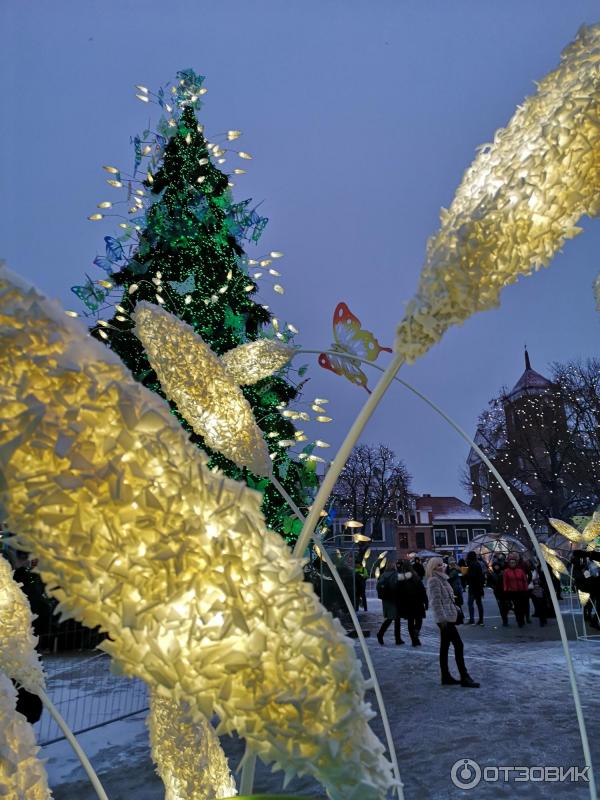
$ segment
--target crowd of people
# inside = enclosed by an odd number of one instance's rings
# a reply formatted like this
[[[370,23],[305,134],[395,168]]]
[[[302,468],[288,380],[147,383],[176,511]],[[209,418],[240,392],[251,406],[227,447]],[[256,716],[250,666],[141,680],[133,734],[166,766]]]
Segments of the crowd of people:
[[[484,626],[483,599],[486,587],[493,592],[504,628],[509,626],[509,614],[513,614],[518,628],[522,628],[536,617],[543,628],[555,614],[545,575],[536,559],[526,559],[517,553],[499,554],[488,563],[471,550],[464,559],[430,557],[425,568],[419,557],[389,564],[377,582],[377,593],[382,602],[384,620],[377,634],[378,643],[384,647],[386,631],[393,625],[395,645],[403,645],[402,621],[406,620],[409,639],[415,647],[421,644],[419,634],[427,610],[440,630],[440,668],[442,685],[459,685],[471,688],[480,686],[469,676],[464,659],[464,647],[457,626],[461,624]],[[590,595],[592,609],[600,607],[600,569],[596,570],[592,562],[600,562],[600,552],[574,551],[572,560],[574,587]],[[460,678],[456,678],[451,674],[448,663],[450,644],[454,649],[455,659]],[[556,596],[561,599],[561,582],[552,575]],[[598,627],[597,614],[593,613]]]
[[[390,564],[377,581],[377,592],[382,601],[384,620],[377,634],[379,645],[385,646],[384,635],[393,623],[396,646],[404,644],[401,634],[402,619],[407,621],[408,634],[414,647],[421,645],[419,633],[428,609],[440,631],[440,649],[439,656],[442,685],[458,685],[470,688],[477,688],[481,685],[474,681],[468,673],[464,659],[464,648],[457,626],[463,620],[462,605],[462,585],[461,574],[457,569],[451,574],[447,565],[441,557],[429,558],[426,570],[418,557],[411,561],[399,559],[394,566]],[[451,674],[448,662],[450,644],[454,647],[455,660],[460,677],[456,678]]]

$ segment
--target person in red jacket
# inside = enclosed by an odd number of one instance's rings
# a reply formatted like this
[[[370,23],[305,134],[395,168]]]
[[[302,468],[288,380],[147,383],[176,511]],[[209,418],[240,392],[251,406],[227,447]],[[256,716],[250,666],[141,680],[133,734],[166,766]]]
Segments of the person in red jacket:
[[[519,563],[516,556],[509,554],[508,563],[503,574],[503,587],[505,600],[512,603],[515,615],[519,628],[525,627],[526,605],[528,602],[528,580],[526,571]]]

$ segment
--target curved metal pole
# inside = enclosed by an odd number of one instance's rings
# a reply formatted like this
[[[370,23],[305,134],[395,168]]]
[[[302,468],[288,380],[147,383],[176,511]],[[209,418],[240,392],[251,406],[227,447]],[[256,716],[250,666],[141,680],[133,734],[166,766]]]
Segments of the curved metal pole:
[[[100,800],[109,800],[102,785],[87,756],[77,741],[73,733],[44,690],[38,690],[38,695],[46,708],[62,731],[77,756],[91,783],[99,799]]]
[[[239,791],[242,796],[251,795],[253,791],[257,756],[249,747],[247,743],[242,761],[242,768],[240,782],[240,787]]]
[[[528,534],[545,576],[550,596],[555,613],[567,666],[568,675],[575,707],[585,763],[589,773],[589,789],[591,800],[597,800],[596,786],[587,733],[573,662],[571,656],[564,622],[550,572],[536,536],[520,505],[509,487],[485,454],[462,428],[438,406],[425,395],[410,384],[395,376],[396,368],[387,385],[394,379],[421,399],[442,417],[476,452],[498,482],[516,511]],[[380,386],[396,359],[385,370],[374,363],[352,356],[354,360],[369,364],[384,373],[376,389]],[[331,352],[333,351],[305,351],[294,352],[312,353]]]
[[[352,620],[367,667],[376,698],[385,734],[390,759],[397,784],[397,791],[399,800],[404,800],[403,787],[396,753],[390,726],[381,690],[373,663],[353,604],[342,581],[337,568],[326,551],[323,543],[319,542],[322,558],[329,568],[345,603]],[[273,484],[301,522],[305,523],[305,517],[283,487],[276,478],[271,477]]]
[[[299,555],[306,549],[319,520],[320,515],[351,452],[369,420],[402,364],[404,360],[402,354],[396,353],[385,370],[379,382],[356,418],[324,478],[302,530],[294,548],[294,554]],[[299,353],[304,351],[295,351],[294,355]]]
[[[507,484],[483,451],[477,446],[464,430],[439,407],[414,387],[399,378],[400,383],[424,401],[454,428],[459,435],[472,447],[493,475],[504,491],[526,529],[544,573],[555,614],[565,658],[579,729],[585,763],[589,773],[589,790],[591,800],[597,800],[596,784],[586,728],[575,672],[560,606],[553,583],[551,574],[536,536],[520,505]]]

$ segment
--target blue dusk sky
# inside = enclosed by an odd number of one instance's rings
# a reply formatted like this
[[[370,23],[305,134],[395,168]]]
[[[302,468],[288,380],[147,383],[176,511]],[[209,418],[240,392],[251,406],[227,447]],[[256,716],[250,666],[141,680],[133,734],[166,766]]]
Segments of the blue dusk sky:
[[[279,318],[300,328],[297,342],[310,349],[330,345],[333,308],[342,299],[383,344],[391,344],[405,305],[415,291],[428,237],[437,230],[439,209],[448,205],[479,144],[490,141],[541,77],[557,65],[560,53],[582,24],[600,21],[600,8],[594,0],[254,0],[101,0],[3,0],[0,6],[0,63],[4,93],[0,156],[0,257],[67,307],[79,307],[69,288],[85,276],[104,277],[91,263],[115,224],[87,222],[98,201],[121,199],[107,186],[101,164],[132,168],[131,137],[159,112],[135,100],[134,84],[157,88],[187,66],[207,76],[208,93],[202,115],[208,135],[241,128],[240,148],[253,154],[252,162],[229,160],[225,167],[248,166],[248,174],[236,180],[236,198],[252,197],[271,221],[252,257],[281,249],[282,297],[266,285],[259,296]],[[501,309],[475,316],[401,374],[438,403],[471,433],[479,413],[503,384],[514,385],[523,370],[523,344],[527,343],[534,369],[547,374],[549,363],[596,355],[600,318],[595,308],[591,284],[600,269],[600,221],[583,220],[584,230],[548,268],[504,291]],[[431,412],[400,387],[392,387],[362,440],[387,443],[406,461],[417,491],[467,498],[458,478],[469,448]],[[319,368],[311,355],[305,398],[329,397],[334,424],[305,426],[307,432],[337,447],[366,397],[366,392]]]

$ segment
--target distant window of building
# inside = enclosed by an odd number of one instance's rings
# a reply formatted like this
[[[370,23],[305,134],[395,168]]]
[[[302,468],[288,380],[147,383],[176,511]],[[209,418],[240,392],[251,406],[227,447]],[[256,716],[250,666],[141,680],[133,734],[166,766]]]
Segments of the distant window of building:
[[[434,541],[434,545],[437,547],[447,546],[448,542],[447,533],[447,529],[434,529],[433,531]]]
[[[397,520],[399,524],[404,524],[404,514],[402,513],[398,513],[398,517]]]
[[[412,525],[416,524],[416,517],[414,513],[411,513],[410,516],[410,522]]]
[[[472,528],[471,540],[476,537],[485,535],[486,531],[484,528]]]
[[[417,531],[416,534],[416,548],[419,550],[425,549],[425,532],[423,531]]]
[[[409,546],[408,541],[408,534],[406,533],[400,533],[398,536],[398,547],[401,549],[408,549]]]
[[[427,524],[429,521],[428,516],[428,512],[426,511],[419,510],[418,514],[419,516],[419,523],[422,524]]]
[[[374,525],[372,522],[369,524],[370,536],[373,541],[384,541],[385,537],[385,523],[381,520]]]
[[[468,529],[456,528],[456,545],[464,545],[468,544],[469,540],[468,533]]]

